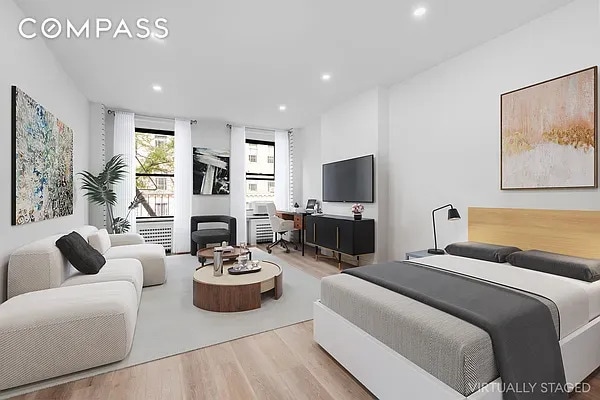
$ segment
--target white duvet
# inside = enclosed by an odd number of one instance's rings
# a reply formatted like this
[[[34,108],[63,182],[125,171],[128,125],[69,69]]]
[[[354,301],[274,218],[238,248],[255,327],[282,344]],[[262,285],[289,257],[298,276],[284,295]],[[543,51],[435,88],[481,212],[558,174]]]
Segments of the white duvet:
[[[560,318],[560,334],[562,339],[600,315],[600,281],[591,283],[540,272],[512,266],[508,263],[503,264],[449,255],[427,257],[411,261],[419,264],[428,265],[512,287],[542,296],[551,300],[555,303],[558,309]]]

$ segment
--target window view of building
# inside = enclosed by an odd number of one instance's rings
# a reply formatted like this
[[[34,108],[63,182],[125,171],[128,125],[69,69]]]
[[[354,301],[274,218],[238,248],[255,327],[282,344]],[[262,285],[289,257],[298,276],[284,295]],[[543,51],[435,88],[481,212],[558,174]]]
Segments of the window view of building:
[[[248,139],[246,142],[248,158],[246,164],[246,202],[263,201],[274,201],[275,183],[275,146],[273,142],[261,141]]]
[[[136,193],[142,196],[142,200],[137,210],[137,218],[169,217],[174,215],[174,132],[138,128],[135,135],[136,147]]]

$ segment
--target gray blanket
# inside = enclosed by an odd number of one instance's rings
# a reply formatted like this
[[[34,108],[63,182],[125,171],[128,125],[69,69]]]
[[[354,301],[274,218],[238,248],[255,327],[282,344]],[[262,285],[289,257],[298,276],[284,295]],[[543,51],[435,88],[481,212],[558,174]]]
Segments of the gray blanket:
[[[344,272],[386,288],[460,318],[486,331],[491,337],[498,370],[502,379],[505,400],[565,400],[569,397],[560,389],[564,389],[566,379],[558,340],[550,311],[542,302],[525,294],[500,286],[446,271],[413,264],[408,262],[373,265],[351,269]]]

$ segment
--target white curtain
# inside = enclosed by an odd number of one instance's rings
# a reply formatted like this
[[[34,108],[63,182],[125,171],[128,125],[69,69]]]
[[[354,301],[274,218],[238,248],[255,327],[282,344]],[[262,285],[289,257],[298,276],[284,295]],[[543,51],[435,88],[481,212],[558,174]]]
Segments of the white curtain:
[[[113,210],[114,217],[119,217],[124,218],[127,214],[129,205],[133,201],[136,194],[136,185],[135,132],[135,115],[131,113],[116,111],[114,121],[114,155],[122,154],[124,161],[128,166],[127,173],[124,179],[114,187],[117,197],[117,203]],[[136,232],[136,210],[132,210],[129,219],[131,226],[129,232]]]
[[[275,204],[278,210],[287,210],[291,207],[290,200],[290,169],[289,146],[288,131],[275,131]]]
[[[237,242],[247,241],[246,226],[246,193],[245,174],[246,158],[245,127],[240,127],[232,126],[231,131],[230,162],[230,215],[236,218],[237,226]]]
[[[174,191],[174,225],[172,253],[186,253],[190,251],[190,226],[193,189],[193,169],[191,131],[191,125],[189,120],[175,120],[175,139],[174,152],[175,160],[174,164],[175,168]]]

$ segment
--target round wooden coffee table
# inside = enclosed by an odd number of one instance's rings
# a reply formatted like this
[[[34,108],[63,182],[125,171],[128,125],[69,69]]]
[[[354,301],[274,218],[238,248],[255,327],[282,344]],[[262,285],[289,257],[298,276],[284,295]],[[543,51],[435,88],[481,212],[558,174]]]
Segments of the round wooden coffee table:
[[[201,309],[219,312],[235,312],[256,309],[261,307],[261,294],[272,290],[275,299],[280,299],[283,289],[282,268],[278,265],[268,261],[260,261],[261,271],[253,273],[238,275],[230,275],[224,266],[223,276],[213,276],[213,268],[198,268],[193,277],[193,304]]]
[[[204,248],[197,251],[197,256],[199,263],[200,261],[203,268],[206,264],[206,260],[212,260],[214,257],[214,250],[213,246],[208,248]],[[241,248],[238,246],[233,246],[234,248],[232,252],[223,253],[223,257],[224,263],[236,261],[237,257],[241,255]],[[252,252],[248,249],[246,250],[250,260],[252,259]]]

